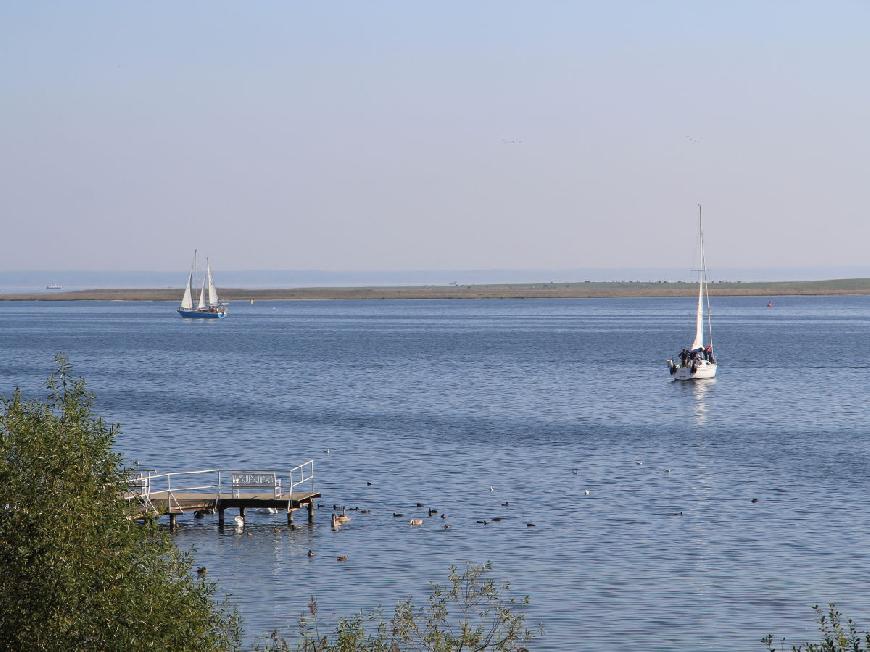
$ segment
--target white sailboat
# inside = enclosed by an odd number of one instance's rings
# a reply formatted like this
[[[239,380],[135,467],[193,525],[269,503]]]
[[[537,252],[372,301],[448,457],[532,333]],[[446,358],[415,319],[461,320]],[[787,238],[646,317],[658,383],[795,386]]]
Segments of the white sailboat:
[[[707,284],[706,263],[704,253],[701,205],[699,203],[699,268],[698,295],[695,325],[695,336],[690,348],[682,350],[676,361],[670,358],[667,362],[672,379],[681,381],[690,380],[711,379],[715,377],[718,366],[713,351],[712,324]],[[707,310],[708,333],[707,345],[704,342],[704,315],[705,305]]]
[[[210,264],[207,258],[207,272],[203,280],[198,302],[196,307],[193,306],[193,280],[196,273],[196,251],[195,249],[193,263],[182,300],[177,311],[184,318],[222,318],[226,316],[226,305],[220,302],[217,291],[211,271]],[[206,291],[208,291],[208,302],[206,302]]]

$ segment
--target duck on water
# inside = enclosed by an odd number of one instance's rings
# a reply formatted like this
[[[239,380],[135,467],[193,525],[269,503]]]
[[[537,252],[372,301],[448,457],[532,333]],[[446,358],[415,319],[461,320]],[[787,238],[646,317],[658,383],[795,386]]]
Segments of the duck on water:
[[[715,377],[718,366],[713,352],[712,339],[712,325],[707,282],[706,265],[704,253],[701,208],[699,203],[699,219],[698,226],[699,248],[699,284],[696,317],[696,332],[692,345],[687,349],[683,349],[676,360],[672,359],[667,360],[670,374],[674,380],[685,381],[690,380],[711,379]],[[704,345],[704,314],[705,304],[707,313],[708,327],[708,343]]]

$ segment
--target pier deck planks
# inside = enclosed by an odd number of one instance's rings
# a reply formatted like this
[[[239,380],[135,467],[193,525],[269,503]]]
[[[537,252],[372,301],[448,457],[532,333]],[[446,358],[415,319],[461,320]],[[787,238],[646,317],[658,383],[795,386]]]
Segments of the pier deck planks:
[[[160,515],[170,514],[178,515],[199,510],[252,509],[270,507],[289,512],[305,507],[321,496],[319,492],[295,492],[290,495],[275,497],[272,492],[256,493],[243,493],[234,496],[231,492],[217,494],[213,493],[173,492],[171,502],[167,496],[151,497],[150,502]],[[143,514],[148,511],[143,503],[142,510]],[[127,499],[136,500],[135,496],[131,496]]]

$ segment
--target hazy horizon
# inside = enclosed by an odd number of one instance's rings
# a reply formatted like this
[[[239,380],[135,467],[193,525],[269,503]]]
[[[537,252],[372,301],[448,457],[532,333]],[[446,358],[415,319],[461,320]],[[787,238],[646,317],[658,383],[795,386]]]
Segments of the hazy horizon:
[[[693,267],[697,202],[703,203],[711,269],[861,266],[867,261],[870,86],[865,84],[870,3],[849,3],[780,2],[535,3],[267,2],[245,5],[225,2],[44,4],[4,3],[0,9],[0,146],[5,154],[0,161],[0,268],[184,271],[196,246],[225,269],[532,269]]]

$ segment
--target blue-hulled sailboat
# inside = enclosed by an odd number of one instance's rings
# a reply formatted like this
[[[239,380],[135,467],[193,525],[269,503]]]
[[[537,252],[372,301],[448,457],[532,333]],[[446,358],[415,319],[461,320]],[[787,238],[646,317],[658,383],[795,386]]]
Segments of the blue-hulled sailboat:
[[[226,305],[220,301],[210,268],[210,264],[207,257],[207,272],[204,278],[197,306],[193,307],[193,281],[196,271],[196,249],[193,262],[181,303],[177,311],[182,318],[223,318],[227,315]],[[208,291],[208,301],[206,304],[206,287]]]

